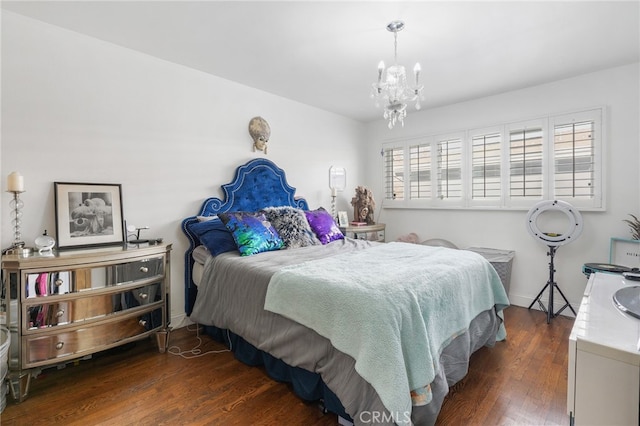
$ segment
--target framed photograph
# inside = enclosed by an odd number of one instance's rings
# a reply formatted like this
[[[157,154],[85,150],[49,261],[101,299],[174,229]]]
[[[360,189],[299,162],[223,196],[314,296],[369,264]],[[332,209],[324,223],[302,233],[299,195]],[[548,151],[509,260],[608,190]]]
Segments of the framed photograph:
[[[124,244],[124,233],[121,184],[76,183],[54,182],[55,213],[57,245],[58,249],[82,248],[100,246]]]
[[[345,211],[339,211],[338,214],[338,223],[339,227],[347,227],[349,223],[348,218],[347,212]]]

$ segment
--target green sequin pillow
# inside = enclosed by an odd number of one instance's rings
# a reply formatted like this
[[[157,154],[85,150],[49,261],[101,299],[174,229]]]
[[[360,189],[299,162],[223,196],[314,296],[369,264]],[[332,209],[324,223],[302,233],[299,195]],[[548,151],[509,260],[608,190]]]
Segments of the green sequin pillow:
[[[283,241],[279,236],[276,230],[266,218],[264,214],[259,213],[241,212],[232,212],[228,213],[220,213],[218,216],[233,236],[241,256],[248,256],[263,252],[282,249],[284,245]]]

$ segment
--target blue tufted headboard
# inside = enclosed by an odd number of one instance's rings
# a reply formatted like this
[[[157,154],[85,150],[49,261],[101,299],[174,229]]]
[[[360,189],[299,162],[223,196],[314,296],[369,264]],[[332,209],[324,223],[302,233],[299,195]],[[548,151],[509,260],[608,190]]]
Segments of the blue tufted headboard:
[[[263,208],[273,206],[292,206],[305,210],[309,210],[306,199],[294,197],[295,189],[287,183],[285,172],[268,159],[254,159],[236,169],[234,178],[229,184],[220,185],[224,193],[224,200],[212,197],[205,200],[197,215],[185,218],[182,222],[182,229],[189,241],[189,247],[185,254],[185,313],[190,316],[197,294],[197,288],[192,279],[192,272],[194,261],[192,255],[193,250],[199,243],[198,238],[189,230],[188,225],[198,221],[197,216],[213,216],[223,212],[232,211],[257,211]]]

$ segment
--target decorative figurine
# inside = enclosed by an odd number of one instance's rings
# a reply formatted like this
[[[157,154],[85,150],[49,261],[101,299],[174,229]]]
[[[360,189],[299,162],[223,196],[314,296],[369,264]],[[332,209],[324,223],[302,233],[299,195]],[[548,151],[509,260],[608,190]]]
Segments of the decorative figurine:
[[[363,186],[358,186],[356,189],[356,195],[352,198],[351,203],[354,208],[354,221],[359,222],[364,222],[368,225],[372,225],[375,224],[374,218],[375,202],[371,191]]]
[[[270,136],[270,127],[266,120],[259,116],[251,119],[249,125],[249,132],[254,142],[253,147],[253,151],[259,150],[267,154],[267,144],[269,140]]]

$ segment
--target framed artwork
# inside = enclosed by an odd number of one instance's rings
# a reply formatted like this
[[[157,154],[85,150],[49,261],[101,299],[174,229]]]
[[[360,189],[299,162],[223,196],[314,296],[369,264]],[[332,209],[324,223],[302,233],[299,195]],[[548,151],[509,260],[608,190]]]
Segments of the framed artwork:
[[[55,214],[57,245],[58,249],[80,248],[124,244],[124,233],[121,184],[76,183],[54,182]]]
[[[339,211],[338,214],[338,223],[339,227],[347,227],[349,223],[348,218],[347,212],[345,211]]]

